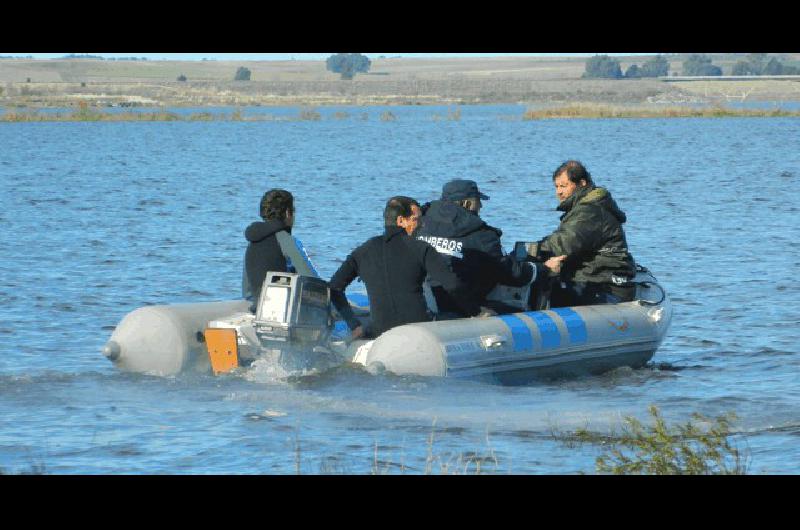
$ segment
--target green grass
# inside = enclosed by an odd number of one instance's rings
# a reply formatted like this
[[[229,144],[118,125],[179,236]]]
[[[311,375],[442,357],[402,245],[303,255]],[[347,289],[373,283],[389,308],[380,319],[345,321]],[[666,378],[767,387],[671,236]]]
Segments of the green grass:
[[[584,428],[571,433],[553,433],[554,437],[571,446],[582,443],[590,443],[604,448],[604,453],[596,459],[596,473],[626,475],[633,474],[664,475],[746,475],[748,464],[747,459],[733,441],[732,423],[736,420],[735,414],[729,413],[712,419],[698,413],[693,413],[690,420],[681,424],[667,425],[656,406],[651,405],[648,410],[652,418],[652,425],[645,425],[633,416],[626,417],[620,431],[607,434],[594,433]]]

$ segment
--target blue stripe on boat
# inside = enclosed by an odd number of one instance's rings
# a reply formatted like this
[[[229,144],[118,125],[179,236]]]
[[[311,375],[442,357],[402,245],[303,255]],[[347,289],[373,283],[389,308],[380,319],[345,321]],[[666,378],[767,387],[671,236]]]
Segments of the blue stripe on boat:
[[[585,322],[579,314],[570,308],[554,308],[552,311],[560,316],[566,325],[569,335],[571,343],[582,343],[587,341],[587,330]]]
[[[532,350],[533,346],[533,339],[529,328],[520,318],[514,315],[502,315],[497,317],[505,323],[509,328],[512,334],[514,345],[514,351]]]
[[[532,319],[536,324],[540,332],[542,339],[542,348],[548,348],[560,346],[561,340],[560,333],[555,323],[549,315],[541,312],[525,312],[524,314]]]

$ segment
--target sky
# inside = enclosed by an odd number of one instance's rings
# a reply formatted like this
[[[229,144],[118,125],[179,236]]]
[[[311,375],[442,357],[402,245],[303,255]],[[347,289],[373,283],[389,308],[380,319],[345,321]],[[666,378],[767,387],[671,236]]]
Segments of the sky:
[[[143,57],[149,60],[200,60],[204,59],[214,60],[241,61],[248,60],[252,61],[259,60],[324,60],[334,53],[108,53],[76,52],[54,53],[4,53],[0,52],[0,56],[25,57],[29,56],[38,59],[54,59],[73,54],[78,55],[94,55],[108,58],[135,57],[139,58]],[[545,57],[549,56],[572,57],[588,57],[599,54],[593,52],[581,53],[444,53],[363,53],[372,60],[380,57],[429,58],[484,57],[496,57],[500,56],[513,57]],[[649,54],[626,53],[622,54],[609,53],[606,55],[653,55]]]

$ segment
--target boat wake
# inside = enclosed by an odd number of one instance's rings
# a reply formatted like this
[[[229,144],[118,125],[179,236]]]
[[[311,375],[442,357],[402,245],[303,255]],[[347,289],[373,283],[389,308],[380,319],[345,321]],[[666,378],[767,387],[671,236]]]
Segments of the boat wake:
[[[318,376],[340,365],[341,361],[333,356],[310,350],[296,350],[280,352],[273,351],[261,356],[252,362],[248,368],[243,372],[244,378],[249,381],[259,383],[274,383],[289,384],[303,378]]]

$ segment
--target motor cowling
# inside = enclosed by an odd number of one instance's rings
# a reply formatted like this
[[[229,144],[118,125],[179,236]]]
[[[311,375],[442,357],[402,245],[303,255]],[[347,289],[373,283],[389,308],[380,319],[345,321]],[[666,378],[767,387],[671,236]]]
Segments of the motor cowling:
[[[333,326],[329,288],[327,282],[319,278],[293,273],[268,271],[263,284],[253,323],[256,334],[262,343],[288,342],[298,345],[312,345],[324,343],[327,339]]]

